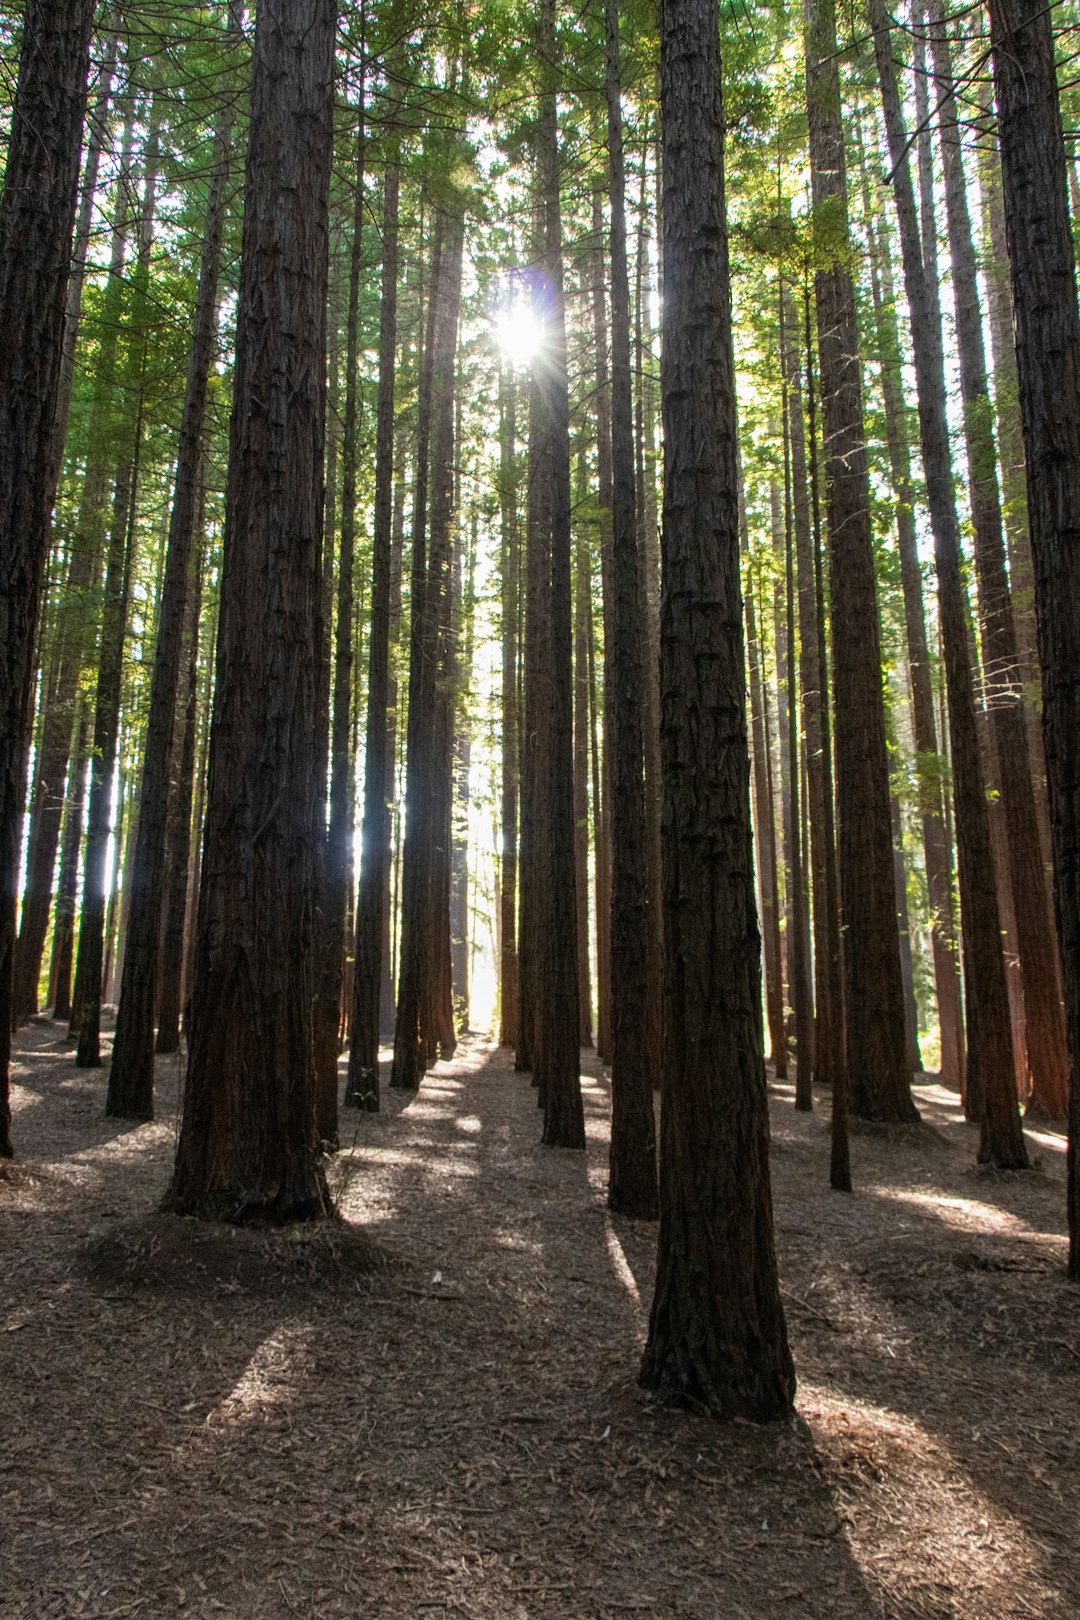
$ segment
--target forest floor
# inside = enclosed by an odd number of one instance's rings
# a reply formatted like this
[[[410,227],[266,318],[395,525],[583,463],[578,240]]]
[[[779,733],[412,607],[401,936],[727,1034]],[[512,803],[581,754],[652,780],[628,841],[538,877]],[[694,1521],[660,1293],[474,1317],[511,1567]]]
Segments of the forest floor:
[[[853,1136],[854,1196],[829,1192],[827,1104],[797,1116],[787,1084],[772,1088],[774,1195],[783,1286],[799,1379],[798,1422],[790,1428],[719,1424],[657,1405],[635,1386],[651,1293],[656,1229],[606,1212],[607,1083],[586,1053],[587,1155],[541,1148],[533,1091],[502,1050],[472,1039],[428,1075],[418,1095],[387,1093],[380,1116],[342,1113],[343,1150],[331,1171],[343,1209],[391,1258],[382,1271],[324,1263],[303,1233],[235,1234],[151,1214],[169,1176],[179,1075],[176,1059],[159,1060],[158,1122],[135,1128],[103,1117],[105,1071],[78,1072],[58,1026],[41,1020],[19,1034],[16,1072],[16,1163],[0,1173],[0,1615],[28,1620],[217,1615],[253,1620],[460,1615],[483,1620],[766,1617],[1075,1617],[1080,1611],[1080,1291],[1064,1280],[1062,1138],[1029,1132],[1036,1168],[1026,1175],[976,1172],[974,1136],[948,1094],[929,1084],[917,1090],[926,1125]]]

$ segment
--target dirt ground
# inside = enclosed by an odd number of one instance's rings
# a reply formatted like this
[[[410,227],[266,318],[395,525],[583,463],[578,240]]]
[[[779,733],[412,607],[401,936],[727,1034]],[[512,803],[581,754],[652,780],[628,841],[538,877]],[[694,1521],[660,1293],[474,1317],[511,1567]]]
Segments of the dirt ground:
[[[323,1252],[303,1233],[231,1235],[150,1215],[168,1177],[180,1076],[175,1060],[160,1060],[157,1123],[132,1129],[103,1117],[105,1072],[77,1072],[59,1026],[39,1021],[19,1036],[15,1129],[20,1158],[0,1183],[0,1615],[28,1620],[219,1615],[245,1620],[452,1615],[489,1619],[754,1616],[1073,1617],[1080,1613],[1080,1291],[1064,1281],[1063,1140],[1052,1133],[1028,1133],[1037,1168],[1025,1176],[977,1173],[973,1135],[944,1091],[919,1088],[926,1126],[853,1137],[854,1196],[829,1193],[827,1105],[797,1117],[787,1085],[773,1085],[773,1177],[782,1277],[799,1379],[798,1423],[790,1429],[717,1424],[655,1405],[634,1382],[651,1293],[655,1230],[606,1213],[607,1081],[587,1062],[588,1155],[542,1149],[533,1092],[500,1050],[473,1040],[428,1076],[418,1096],[387,1095],[380,1117],[342,1113],[344,1149],[331,1171],[345,1213],[391,1260],[381,1271]]]

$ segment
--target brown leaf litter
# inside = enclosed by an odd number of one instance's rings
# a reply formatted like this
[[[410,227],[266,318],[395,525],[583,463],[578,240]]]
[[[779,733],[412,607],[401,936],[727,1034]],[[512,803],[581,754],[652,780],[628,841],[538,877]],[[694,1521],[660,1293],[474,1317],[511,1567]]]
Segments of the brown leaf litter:
[[[381,1116],[342,1112],[344,1149],[332,1167],[345,1221],[318,1228],[236,1233],[153,1213],[170,1171],[179,1076],[175,1062],[160,1062],[157,1124],[134,1127],[103,1118],[105,1072],[78,1072],[59,1027],[41,1020],[19,1034],[15,1078],[17,1161],[0,1185],[0,1379],[6,1423],[0,1458],[0,1615],[6,1620],[188,1616],[257,1620],[466,1616],[482,1620],[856,1616],[1062,1619],[1080,1612],[1079,1290],[1064,1281],[1062,1138],[1043,1129],[1028,1138],[1042,1165],[1025,1177],[977,1173],[973,1135],[946,1091],[918,1088],[928,1126],[914,1133],[859,1133],[853,1140],[856,1194],[828,1191],[827,1097],[810,1117],[794,1114],[790,1086],[773,1085],[774,1193],[783,1287],[800,1382],[798,1423],[788,1429],[716,1424],[657,1406],[635,1386],[651,1291],[655,1229],[606,1212],[607,1083],[589,1054],[584,1081],[590,1146],[585,1156],[541,1148],[534,1092],[501,1051],[474,1039],[428,1075],[418,1095],[386,1093]]]

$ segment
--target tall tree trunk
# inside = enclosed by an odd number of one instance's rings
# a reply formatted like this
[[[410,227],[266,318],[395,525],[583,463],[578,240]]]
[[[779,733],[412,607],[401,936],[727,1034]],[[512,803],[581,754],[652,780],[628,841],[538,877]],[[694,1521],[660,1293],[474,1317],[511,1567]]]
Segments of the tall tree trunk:
[[[142,453],[145,378],[149,341],[147,293],[156,203],[161,103],[151,108],[138,227],[138,244],[128,316],[127,375],[123,379],[120,443],[124,457],[116,477],[107,559],[98,672],[82,910],[76,964],[77,1067],[100,1066],[100,1025],[108,931],[106,873],[110,813],[120,734],[124,649],[137,535],[139,481]],[[112,884],[115,888],[121,862],[120,823],[121,797],[118,793]],[[165,747],[172,739],[170,722]],[[152,1078],[149,1109],[152,1114]]]
[[[475,579],[478,533],[478,513],[474,507],[458,613],[463,635],[463,653],[459,660],[454,694],[454,732],[453,755],[454,795],[451,844],[451,976],[453,991],[454,1033],[468,1034],[470,1015],[469,880],[469,827],[472,727],[469,706],[472,686],[475,637]]]
[[[595,349],[595,413],[602,617],[604,629],[602,700],[602,756],[599,773],[601,796],[594,795],[595,836],[594,847],[594,887],[596,902],[597,1003],[597,1056],[604,1062],[611,1062],[611,914],[612,852],[610,822],[612,763],[609,743],[613,730],[612,708],[614,685],[609,628],[613,620],[612,487],[611,405],[605,292],[606,284],[603,219],[600,193],[594,190],[592,198],[592,233],[593,325]]]
[[[71,613],[61,610],[59,636],[48,678],[43,683],[42,723],[39,734],[26,863],[26,875],[15,960],[14,1012],[17,1022],[37,1012],[41,964],[47,930],[74,719],[79,704],[77,691],[84,643],[84,626],[71,624]],[[50,512],[59,480],[68,421],[76,347],[93,209],[117,52],[117,35],[110,31],[99,75],[95,107],[88,121],[88,138],[65,309],[62,355],[50,458],[48,497]],[[93,564],[92,548],[73,546],[68,568],[65,597],[68,601],[88,583]],[[103,365],[108,354],[98,357]]]
[[[841,1062],[839,1006],[830,966],[832,921],[829,905],[830,872],[836,873],[831,820],[831,772],[826,754],[827,693],[818,630],[820,608],[815,573],[805,430],[795,308],[789,287],[782,290],[785,314],[782,359],[786,387],[799,629],[799,662],[806,755],[806,791],[804,797],[809,833],[808,847],[811,882],[814,943],[814,992],[813,1079],[831,1086]]]
[[[644,729],[648,713],[646,694],[646,598],[642,564],[643,548],[635,520],[635,480],[624,166],[618,14],[616,0],[606,0],[607,96],[611,230],[610,261],[611,398],[612,420],[614,614],[610,629],[614,678],[612,807],[613,875],[611,923],[612,1049],[612,1114],[608,1203],[611,1209],[638,1218],[655,1219],[659,1213],[653,1092],[658,1077],[650,1065],[648,943],[649,922]]]
[[[175,1169],[166,1204],[177,1212],[230,1220],[296,1220],[324,1213],[329,1203],[316,1132],[312,1034],[313,956],[321,831],[316,728],[323,508],[326,315],[335,7],[330,0],[263,0],[256,21],[224,549],[214,710],[185,1099]]]
[[[1007,571],[1005,541],[996,470],[997,454],[987,380],[981,309],[953,83],[951,53],[937,4],[932,45],[941,117],[940,136],[944,171],[969,481],[987,704],[995,737],[1022,984],[1028,1065],[1032,1086],[1028,1112],[1038,1118],[1063,1119],[1067,1113],[1069,1064],[1061,998],[1058,946],[1047,902],[1034,786],[1030,769],[1020,653]]]
[[[839,861],[844,931],[846,1065],[853,1110],[869,1119],[897,1121],[918,1119],[905,1062],[903,999],[895,902],[879,632],[854,290],[847,259],[838,252],[815,276],[830,557]],[[827,213],[842,242],[848,237],[847,193],[833,0],[805,0],[807,89],[813,204],[818,213]]]
[[[518,1032],[518,978],[517,911],[519,761],[519,662],[518,629],[520,588],[520,543],[518,529],[516,446],[516,382],[512,368],[505,366],[500,373],[500,442],[499,483],[500,507],[502,651],[501,858],[499,871],[500,891],[500,1045],[515,1046]]]
[[[771,1055],[778,1080],[787,1076],[787,1041],[784,1015],[783,972],[778,898],[776,837],[769,764],[769,744],[764,683],[760,644],[758,640],[753,589],[747,589],[744,595],[750,686],[754,801],[758,856],[756,865],[761,898],[761,919],[765,976],[765,1000]]]
[[[922,456],[935,552],[953,765],[962,918],[970,972],[965,985],[978,1029],[979,1086],[983,1097],[979,1159],[1006,1168],[1022,1168],[1028,1163],[1017,1110],[1008,1001],[987,805],[979,758],[971,664],[968,656],[965,604],[945,402],[945,383],[940,318],[926,270],[907,153],[888,16],[883,0],[870,0],[870,16],[893,175],[918,394]]]
[[[870,274],[887,445],[895,500],[897,548],[899,554],[925,869],[930,906],[931,938],[939,1019],[941,1080],[948,1087],[962,1091],[965,1081],[965,1054],[954,892],[942,801],[942,785],[920,562],[918,554],[908,435],[908,408],[904,395],[890,256],[882,243],[871,209],[869,181],[860,137],[859,145],[864,214],[870,247]]]
[[[49,1002],[54,1020],[63,1021],[70,1018],[76,904],[80,853],[83,839],[86,779],[89,761],[88,746],[89,719],[85,701],[80,699],[65,794],[65,814],[54,917],[53,947],[50,968]]]
[[[217,121],[214,158],[205,218],[201,268],[190,346],[165,563],[138,810],[123,971],[106,1105],[107,1116],[148,1120],[153,1116],[155,1015],[159,968],[158,954],[165,890],[171,759],[186,606],[199,500],[198,490],[209,377],[215,352],[219,271],[232,146],[233,100],[226,94]],[[227,41],[234,46],[243,33],[238,0],[230,5]]]
[[[409,701],[399,989],[391,1086],[415,1089],[434,1050],[432,982],[437,963],[433,958],[435,885],[434,852],[446,807],[437,791],[439,727],[438,687],[450,562],[450,525],[453,495],[453,398],[464,225],[460,214],[438,219],[433,254],[427,345],[424,354],[418,439],[413,548]],[[429,447],[431,492],[430,545],[427,536],[427,500]]]
[[[575,886],[578,936],[577,953],[579,996],[579,1036],[582,1047],[593,1046],[591,973],[589,948],[588,817],[590,672],[587,636],[590,577],[586,542],[580,530],[575,537],[574,558],[574,778]],[[585,499],[584,452],[583,446],[579,458],[578,498]]]
[[[60,376],[64,316],[77,194],[93,0],[27,0],[0,209],[0,310],[5,336],[0,364],[0,573],[0,763],[0,1157],[12,1157],[9,1087],[15,921],[25,769],[38,608],[47,555],[51,500],[48,485]]]
[[[1061,945],[1071,1069],[1068,1162],[1069,1272],[1080,1278],[1080,681],[1080,562],[1076,515],[1080,510],[1080,326],[1066,184],[1066,163],[1058,95],[1051,14],[1034,0],[991,0],[990,11],[995,90],[998,106],[1007,232],[1014,298],[1017,365],[1028,478],[1027,484],[1043,689],[1043,714],[1055,868],[1055,896]]]
[[[380,987],[383,979],[385,901],[390,853],[390,820],[388,812],[388,772],[393,762],[388,725],[392,574],[395,364],[397,347],[398,237],[400,170],[396,151],[384,171],[382,208],[382,279],[375,459],[375,492],[372,585],[360,881],[357,908],[352,1012],[346,1102],[373,1112],[379,1104]]]
[[[187,666],[179,696],[181,722],[176,774],[170,801],[166,838],[164,907],[161,930],[157,1036],[154,1050],[159,1054],[169,1054],[179,1049],[183,983],[185,929],[191,846],[197,724],[198,720],[199,622],[201,607],[203,564],[203,522],[201,511],[196,518],[196,541],[186,612]]]
[[[662,376],[665,464],[661,670],[664,815],[665,1030],[657,1278],[640,1381],[670,1399],[699,1406],[718,1416],[764,1421],[786,1417],[792,1409],[794,1379],[775,1261],[768,1159],[768,1121],[761,1021],[759,942],[754,898],[740,593],[735,398],[723,175],[723,123],[718,13],[714,0],[664,0],[661,16],[661,86],[664,282]]]
[[[541,983],[536,1002],[537,1043],[536,1074],[544,1115],[542,1142],[549,1146],[585,1149],[584,1117],[580,1086],[579,1011],[576,946],[577,928],[574,874],[572,592],[569,416],[556,87],[558,70],[554,0],[542,0],[537,24],[541,81],[537,157],[543,248],[541,266],[548,280],[545,347],[535,362],[540,409],[539,475],[546,487],[549,530],[547,719],[543,729],[542,787],[547,838],[543,879],[547,889],[540,961]]]
[[[321,1141],[336,1146],[338,1130],[337,1110],[341,1004],[346,912],[353,881],[353,826],[350,819],[351,709],[353,687],[354,583],[359,418],[362,406],[359,365],[359,303],[363,264],[363,230],[365,215],[365,135],[364,68],[361,64],[353,183],[354,187],[345,347],[345,400],[341,452],[341,513],[331,721],[328,824],[323,852],[318,985],[314,1014],[314,1040],[317,1120]],[[380,730],[385,738],[385,709]]]

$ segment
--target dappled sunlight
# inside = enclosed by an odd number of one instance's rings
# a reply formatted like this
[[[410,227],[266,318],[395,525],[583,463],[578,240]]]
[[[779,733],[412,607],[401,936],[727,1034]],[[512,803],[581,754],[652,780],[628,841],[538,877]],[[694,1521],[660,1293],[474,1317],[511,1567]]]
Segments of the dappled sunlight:
[[[610,1213],[605,1212],[605,1237],[607,1250],[615,1274],[636,1305],[640,1307],[642,1303],[637,1283],[626,1257],[622,1244],[614,1227]]]
[[[969,1233],[976,1231],[1043,1242],[1051,1235],[1032,1226],[1029,1222],[1001,1207],[978,1199],[928,1188],[901,1187],[873,1184],[867,1186],[866,1191],[875,1197],[890,1202],[908,1206],[915,1210],[931,1214],[952,1229]]]
[[[304,1363],[305,1350],[312,1334],[312,1324],[306,1320],[286,1322],[272,1331],[255,1350],[229,1392],[208,1411],[202,1425],[206,1431],[267,1417],[295,1399],[308,1368]]]
[[[912,1532],[919,1529],[924,1567],[920,1584],[931,1613],[958,1613],[951,1595],[960,1587],[979,1593],[982,1614],[1024,1613],[1013,1606],[1017,1588],[1027,1578],[1035,1602],[1049,1575],[1044,1550],[1016,1516],[980,1489],[970,1470],[942,1434],[906,1414],[802,1377],[797,1403],[799,1413],[808,1426],[831,1483],[839,1531],[844,1534],[868,1587],[888,1603],[890,1592],[902,1585],[910,1593]],[[873,1504],[873,1535],[862,1535],[862,1512]]]

